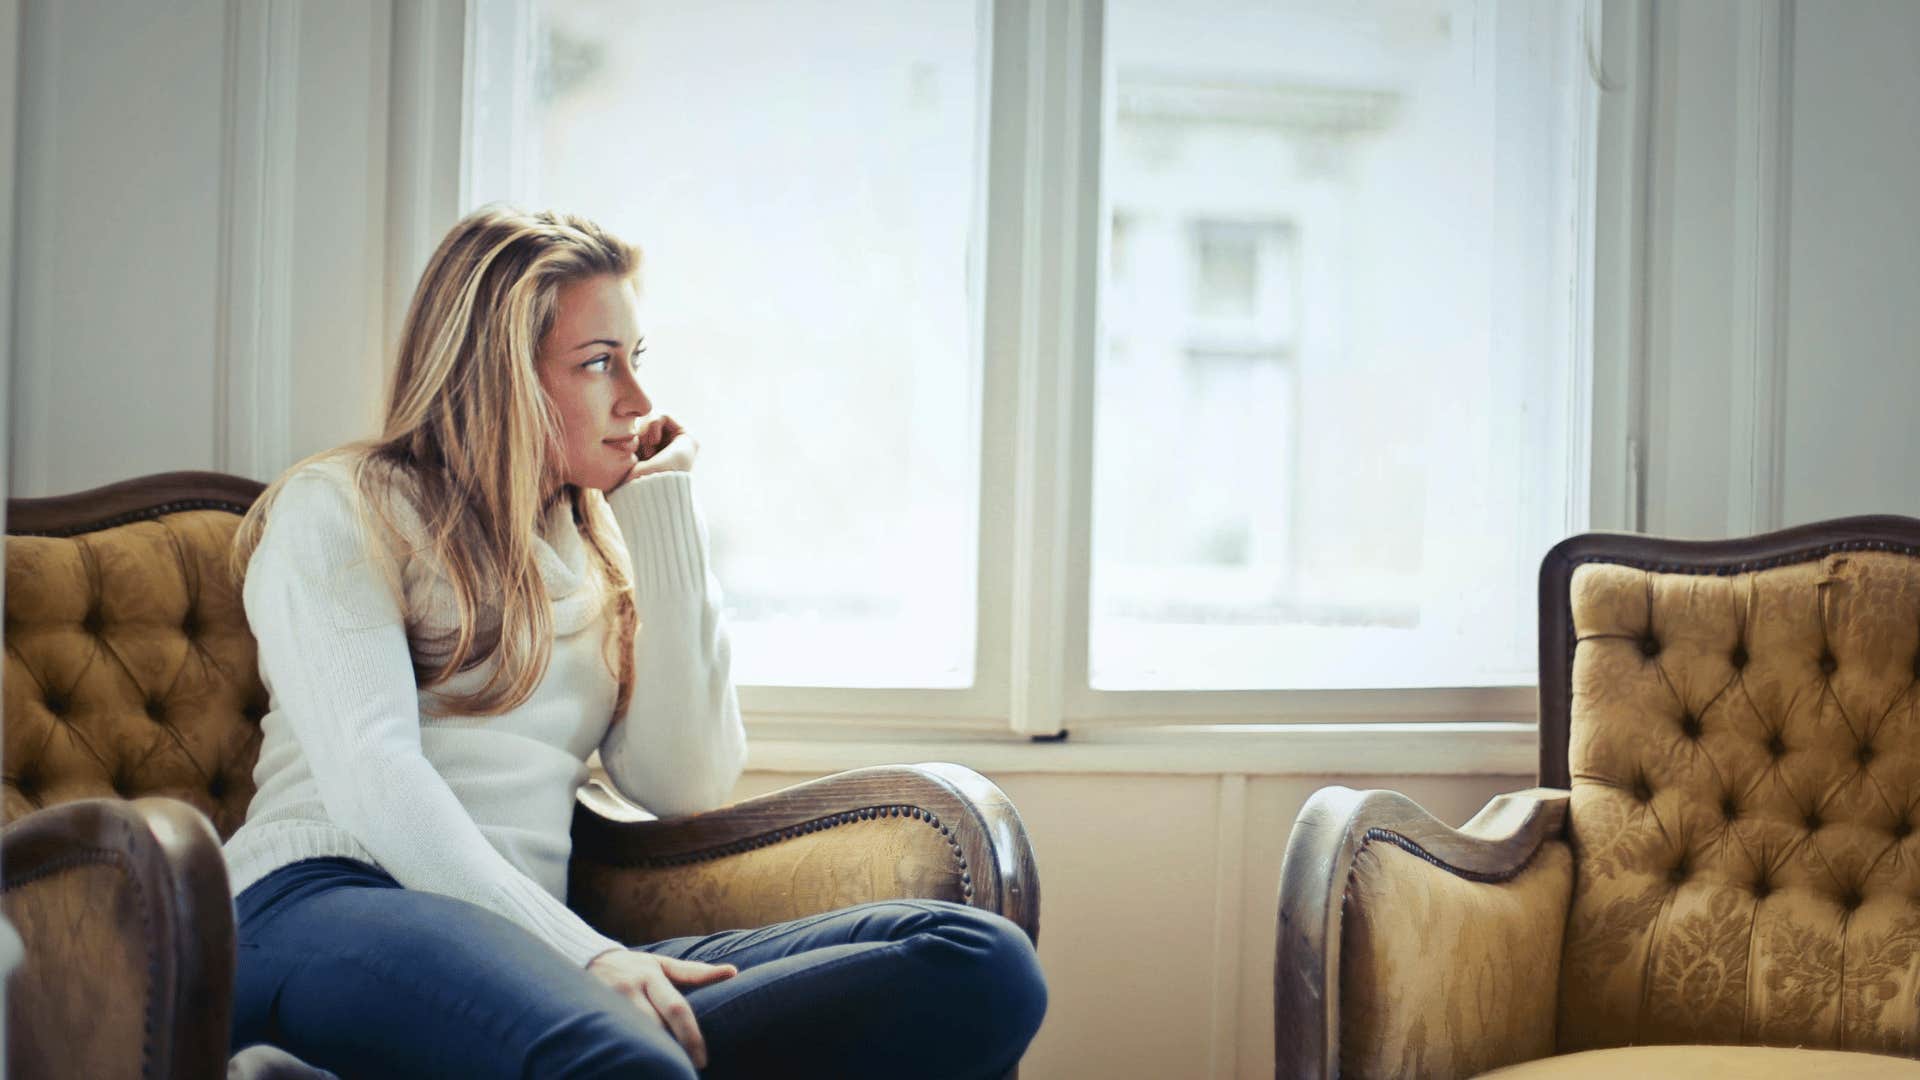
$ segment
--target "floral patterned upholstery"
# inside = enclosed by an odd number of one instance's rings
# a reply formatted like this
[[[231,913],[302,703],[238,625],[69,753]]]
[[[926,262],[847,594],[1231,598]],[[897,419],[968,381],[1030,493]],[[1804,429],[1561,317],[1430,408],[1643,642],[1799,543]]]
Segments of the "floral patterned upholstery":
[[[1563,1051],[1641,1043],[1754,1043],[1914,1054],[1920,1047],[1920,751],[1920,559],[1866,550],[1731,576],[1653,572],[1606,563],[1582,566],[1573,575],[1574,655],[1570,747],[1572,794],[1569,830],[1577,859],[1560,986],[1558,1042]]]

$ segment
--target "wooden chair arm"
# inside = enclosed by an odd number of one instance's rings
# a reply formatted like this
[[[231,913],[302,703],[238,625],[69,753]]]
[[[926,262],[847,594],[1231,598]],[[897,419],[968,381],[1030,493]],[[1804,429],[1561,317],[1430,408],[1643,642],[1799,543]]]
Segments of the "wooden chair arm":
[[[1477,882],[1504,882],[1520,874],[1543,844],[1564,834],[1570,792],[1559,789],[1538,788],[1498,795],[1458,831],[1440,822],[1412,800],[1392,791],[1359,791],[1337,786],[1319,790],[1301,810],[1289,839],[1281,871],[1275,975],[1276,1077],[1335,1077],[1340,1071],[1341,942],[1348,887],[1357,855],[1370,843],[1389,843],[1456,877]]]
[[[74,800],[25,815],[0,831],[0,900],[25,945],[24,960],[9,984],[7,1064],[12,1076],[198,1078],[224,1075],[227,1070],[235,963],[234,909],[218,834],[204,814],[179,799],[151,798]]]
[[[1003,914],[1038,940],[1039,890],[1031,845],[1015,807],[998,787],[971,769],[944,763],[867,767],[808,782],[717,810],[678,819],[655,820],[597,780],[581,790],[575,810],[568,902],[578,913],[604,933],[631,944],[783,921],[860,902],[907,897],[951,900]]]

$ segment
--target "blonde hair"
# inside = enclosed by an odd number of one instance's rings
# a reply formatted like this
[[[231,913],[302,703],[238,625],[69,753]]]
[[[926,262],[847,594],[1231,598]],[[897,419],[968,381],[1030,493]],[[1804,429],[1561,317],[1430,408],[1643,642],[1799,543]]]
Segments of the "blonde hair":
[[[307,462],[350,454],[361,515],[372,505],[395,552],[422,550],[443,570],[457,606],[457,628],[434,637],[410,619],[407,636],[417,679],[427,689],[497,659],[484,684],[469,693],[442,696],[448,710],[465,715],[497,715],[525,703],[547,673],[553,645],[553,611],[535,556],[538,525],[555,498],[566,498],[614,612],[605,643],[609,668],[618,685],[613,721],[624,715],[633,690],[633,643],[638,627],[631,576],[609,537],[611,517],[601,492],[565,483],[559,416],[539,383],[535,364],[539,345],[555,322],[561,285],[601,274],[631,280],[640,272],[641,251],[582,216],[489,205],[454,225],[426,265],[404,322],[381,435],[315,455]],[[236,577],[242,579],[280,489],[303,461],[266,489],[240,524],[231,553]],[[405,496],[427,529],[423,543],[408,543],[393,522],[393,496]]]

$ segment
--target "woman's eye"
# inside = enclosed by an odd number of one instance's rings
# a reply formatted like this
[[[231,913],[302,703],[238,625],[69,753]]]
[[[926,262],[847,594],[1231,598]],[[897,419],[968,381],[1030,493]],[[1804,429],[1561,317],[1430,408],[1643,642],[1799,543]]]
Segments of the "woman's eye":
[[[609,370],[611,363],[611,354],[601,354],[580,365],[583,369],[590,369],[602,371]],[[630,360],[631,369],[638,370],[642,365],[642,356],[647,352],[646,348],[635,351]]]

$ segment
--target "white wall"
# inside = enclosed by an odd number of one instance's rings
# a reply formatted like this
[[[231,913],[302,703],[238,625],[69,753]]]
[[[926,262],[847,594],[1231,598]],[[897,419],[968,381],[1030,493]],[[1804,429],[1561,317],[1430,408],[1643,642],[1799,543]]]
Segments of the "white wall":
[[[223,4],[211,0],[166,5],[29,2],[23,4],[19,114],[20,166],[16,196],[18,304],[15,314],[11,468],[14,494],[48,494],[147,471],[208,467],[214,463],[213,359],[218,323]]]
[[[217,469],[268,478],[299,456],[369,432],[380,395],[386,266],[389,0],[182,0],[164,5],[114,0],[28,0],[22,5],[19,181],[12,204],[19,226],[9,473],[16,494],[51,494],[168,469]]]
[[[16,221],[9,478],[20,495],[69,491],[163,468],[216,468],[268,477],[296,456],[369,431],[397,309],[440,229],[455,181],[457,64],[391,70],[401,42],[459,14],[457,2],[220,0],[5,0],[0,17],[21,11],[18,181],[0,195]],[[1644,446],[1643,522],[1651,531],[1714,536],[1853,511],[1920,512],[1920,471],[1907,467],[1919,439],[1906,415],[1920,388],[1914,347],[1920,279],[1920,143],[1910,119],[1920,96],[1920,5],[1803,0],[1625,2],[1644,53],[1607,66],[1646,107],[1613,120],[1600,163],[1626,209],[1599,254],[1625,272],[1594,313],[1613,358],[1601,366],[1595,503],[1619,487],[1626,436]],[[1042,953],[1054,987],[1053,1007],[1026,1076],[1258,1076],[1271,1074],[1271,956],[1277,863],[1297,807],[1332,774],[1276,776],[1225,764],[1214,774],[1016,771],[997,777],[1019,805],[1037,845],[1044,889]],[[1343,782],[1401,788],[1455,823],[1524,776],[1364,777]],[[784,785],[800,774],[760,769],[743,781],[742,793]],[[254,418],[276,414],[285,425],[261,431]]]
[[[1649,112],[1644,229],[1646,529],[1687,536],[1737,535],[1849,513],[1920,514],[1920,472],[1912,468],[1920,435],[1906,414],[1920,393],[1920,208],[1911,195],[1920,181],[1920,137],[1911,120],[1920,101],[1920,6],[1893,0],[1667,0],[1646,5],[1653,88]]]
[[[1786,316],[1784,520],[1789,523],[1870,511],[1920,514],[1920,428],[1911,415],[1920,397],[1920,135],[1920,64],[1920,8],[1904,0],[1846,3],[1802,0],[1796,11],[1792,44],[1791,190],[1786,209],[1790,260]]]

